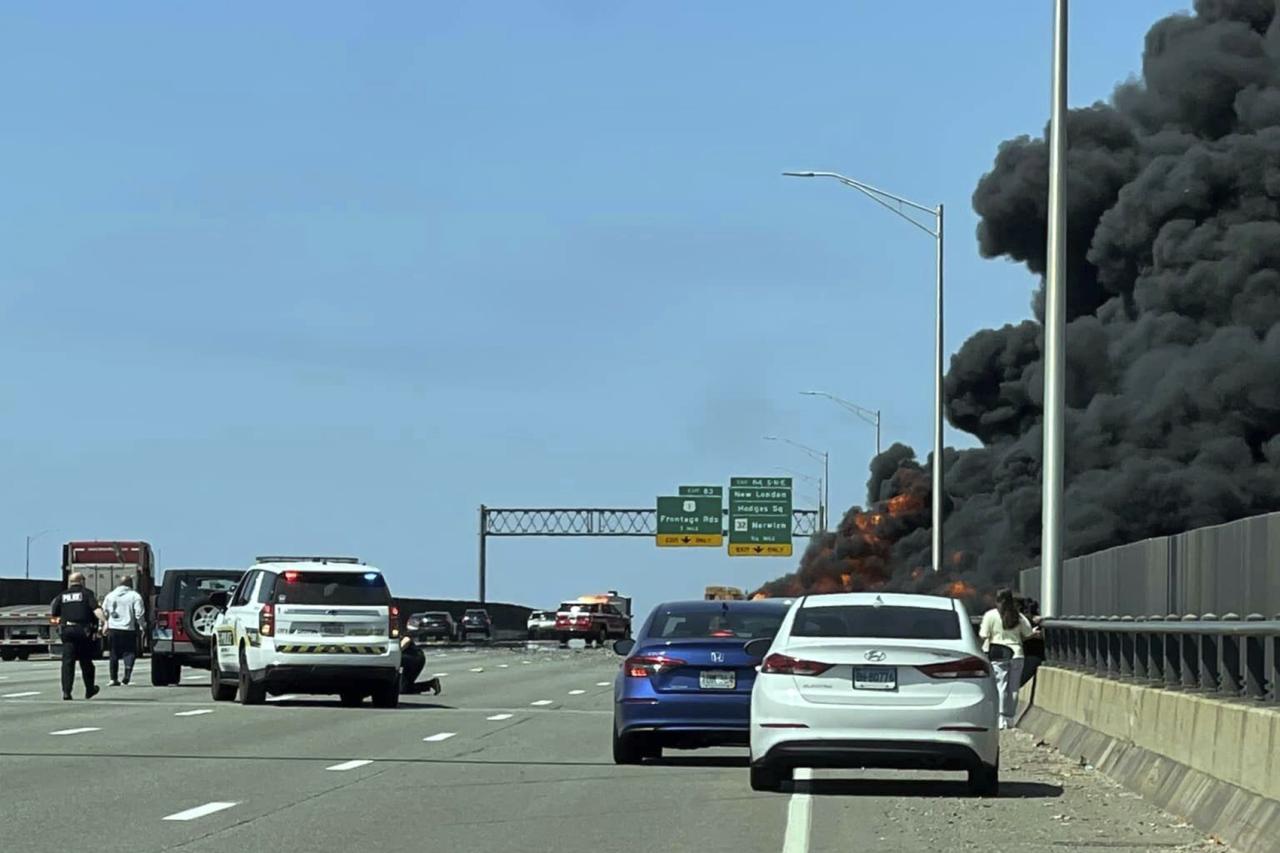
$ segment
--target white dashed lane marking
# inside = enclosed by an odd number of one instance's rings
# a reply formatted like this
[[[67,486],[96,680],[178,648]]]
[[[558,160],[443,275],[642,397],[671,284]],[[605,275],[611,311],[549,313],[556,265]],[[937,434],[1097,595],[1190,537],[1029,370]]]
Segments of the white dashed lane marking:
[[[185,717],[203,715],[213,713],[213,709],[198,709],[174,713],[174,716]]]
[[[432,674],[432,677],[440,678],[449,676],[449,672],[437,672]]]
[[[501,721],[509,719],[513,717],[513,714],[507,713],[501,713],[486,717],[486,720],[491,721]]]
[[[58,736],[73,735],[101,731],[101,727],[79,727],[49,732],[50,735]]]
[[[597,682],[595,686],[600,687],[605,687],[610,686],[613,682],[605,681],[600,681],[602,682]]]
[[[299,697],[292,694],[284,694],[286,695],[272,696],[268,696],[265,701],[270,702],[277,702],[294,700]]]
[[[25,692],[19,692],[0,696],[0,698],[20,698],[40,695],[40,691],[27,691]]]
[[[355,769],[372,763],[372,760],[352,760],[334,765],[325,768],[329,771],[345,771]]]
[[[498,668],[508,668],[510,664],[505,664],[500,664],[499,663]]]
[[[423,742],[440,742],[448,739],[454,737],[456,733],[452,732],[442,732],[423,738]]]
[[[471,668],[469,671],[473,673],[479,673],[484,671],[484,667],[474,667],[476,668]]]
[[[239,804],[235,802],[212,802],[172,814],[162,818],[166,821],[188,821],[231,808]]]
[[[581,689],[570,690],[568,695],[580,695],[585,694],[586,690]]]
[[[533,706],[544,706],[552,704],[552,700],[546,699],[538,700],[529,703]]]
[[[808,853],[812,820],[812,798],[806,785],[803,790],[793,793],[788,804],[787,818],[782,853]],[[794,770],[793,779],[798,782],[808,782],[814,778],[812,769],[801,767]]]

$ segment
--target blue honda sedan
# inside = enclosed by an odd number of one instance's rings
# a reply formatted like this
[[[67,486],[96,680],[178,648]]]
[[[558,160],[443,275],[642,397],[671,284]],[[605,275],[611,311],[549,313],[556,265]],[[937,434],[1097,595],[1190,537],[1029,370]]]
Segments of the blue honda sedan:
[[[759,659],[747,654],[743,644],[752,639],[774,636],[793,600],[789,599],[767,599],[755,601],[690,601],[659,604],[647,618],[634,640],[618,640],[614,645],[615,652],[626,657],[615,680],[614,699],[613,755],[617,764],[635,764],[646,758],[659,758],[664,747],[687,749],[713,745],[748,745],[750,698]]]

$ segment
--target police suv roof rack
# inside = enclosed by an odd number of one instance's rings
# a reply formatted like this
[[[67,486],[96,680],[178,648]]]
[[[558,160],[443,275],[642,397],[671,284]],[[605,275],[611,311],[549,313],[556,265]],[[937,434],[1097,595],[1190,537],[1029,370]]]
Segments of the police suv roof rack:
[[[351,557],[324,556],[260,556],[255,558],[257,563],[282,563],[303,562],[349,564],[361,565],[359,558]]]

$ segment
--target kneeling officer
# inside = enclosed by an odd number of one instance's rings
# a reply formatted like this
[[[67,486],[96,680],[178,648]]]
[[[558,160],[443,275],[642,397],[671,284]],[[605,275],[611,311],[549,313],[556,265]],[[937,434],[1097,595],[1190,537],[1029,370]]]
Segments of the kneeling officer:
[[[91,698],[101,690],[94,682],[95,670],[93,659],[95,652],[95,634],[103,616],[94,592],[84,587],[84,575],[79,572],[74,572],[68,577],[69,587],[51,603],[51,615],[59,619],[62,643],[61,676],[63,699],[70,701],[76,663],[79,662],[85,687],[85,699]]]

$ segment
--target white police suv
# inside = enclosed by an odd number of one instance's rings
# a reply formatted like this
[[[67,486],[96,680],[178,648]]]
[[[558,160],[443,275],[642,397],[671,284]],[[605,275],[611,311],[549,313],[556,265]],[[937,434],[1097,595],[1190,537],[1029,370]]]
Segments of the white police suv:
[[[268,694],[339,694],[343,705],[358,705],[368,696],[378,708],[393,708],[398,704],[400,655],[398,613],[382,572],[351,558],[321,557],[259,557],[231,593],[217,593],[214,602],[220,609],[214,628],[216,654],[211,659],[211,693],[216,702],[238,698],[241,704],[261,704]]]

